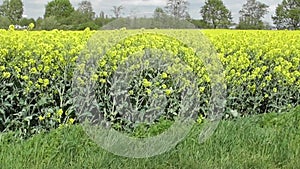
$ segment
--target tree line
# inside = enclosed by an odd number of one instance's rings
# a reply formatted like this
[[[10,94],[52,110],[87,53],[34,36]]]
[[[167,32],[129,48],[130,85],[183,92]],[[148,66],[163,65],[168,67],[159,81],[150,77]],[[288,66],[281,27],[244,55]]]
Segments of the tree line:
[[[4,0],[0,8],[0,27],[5,29],[12,24],[14,25],[27,26],[31,23],[35,23],[35,29],[40,30],[50,30],[54,29],[73,30],[82,30],[88,27],[95,30],[99,29],[104,25],[114,20],[122,17],[123,6],[112,6],[111,10],[115,16],[109,16],[102,11],[97,15],[95,13],[91,2],[87,0],[84,0],[79,3],[77,10],[73,7],[69,0],[52,0],[45,5],[45,11],[44,16],[37,19],[23,17],[24,7],[22,0]],[[153,11],[153,18],[158,18],[170,16],[193,23],[197,28],[225,29],[234,26],[238,29],[270,29],[270,24],[263,22],[263,18],[269,11],[269,6],[266,4],[256,0],[246,0],[239,12],[239,21],[237,24],[233,23],[233,19],[231,11],[226,7],[222,0],[206,0],[204,4],[200,9],[199,12],[201,19],[192,19],[188,11],[189,5],[188,0],[168,0],[164,8],[158,7]],[[277,5],[275,13],[272,17],[273,23],[277,29],[291,29],[293,30],[300,29],[300,0],[282,0],[282,2]]]

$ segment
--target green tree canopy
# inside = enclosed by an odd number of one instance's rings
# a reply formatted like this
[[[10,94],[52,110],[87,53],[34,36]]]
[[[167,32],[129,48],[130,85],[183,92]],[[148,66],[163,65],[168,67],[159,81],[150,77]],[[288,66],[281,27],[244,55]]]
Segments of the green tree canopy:
[[[163,16],[164,14],[165,16],[165,13],[163,9],[159,7],[157,7],[154,11],[153,17],[155,18],[159,18]]]
[[[215,29],[218,28],[228,28],[231,24],[232,20],[232,16],[230,11],[231,10],[227,9],[222,0],[207,0],[202,8],[201,7],[200,13],[203,19],[204,23],[207,23],[212,26],[211,27]]]
[[[8,17],[4,16],[0,16],[0,29],[8,29],[10,24],[11,24],[11,22]]]
[[[93,10],[92,3],[90,1],[84,0],[85,1],[81,1],[79,4],[79,6],[77,10],[77,11],[81,13],[86,17],[91,20],[95,19],[95,12]]]
[[[265,4],[255,0],[247,0],[245,4],[243,4],[242,9],[239,11],[240,15],[238,28],[243,29],[262,29],[264,28],[264,24],[262,20],[263,16],[268,13],[268,10],[269,6]]]
[[[0,7],[0,15],[3,16],[7,17],[10,21],[11,23],[16,24],[17,24],[22,17],[24,11],[23,7],[23,3],[22,0],[4,0],[2,5]]]
[[[186,19],[188,15],[188,7],[189,3],[185,0],[168,0],[166,5],[165,8],[166,13],[167,13],[172,16],[176,18],[182,19]]]
[[[300,0],[283,0],[281,4],[278,4],[277,8],[276,9],[275,16],[272,16],[273,22],[276,25],[277,29],[300,29]]]
[[[56,17],[57,19],[61,19],[69,17],[74,11],[74,7],[72,5],[69,0],[54,0],[50,2],[46,5],[44,17],[45,18],[52,16]]]
[[[113,6],[113,9],[111,11],[114,13],[115,17],[115,18],[119,18],[121,14],[121,11],[125,8],[121,5],[119,6]]]
[[[50,16],[41,20],[37,20],[38,25],[39,24],[37,29],[44,30],[49,30],[58,29],[61,24],[58,22],[55,16]]]
[[[19,25],[24,26],[29,26],[30,22],[31,23],[35,24],[36,23],[34,19],[32,18],[23,18],[19,21]]]

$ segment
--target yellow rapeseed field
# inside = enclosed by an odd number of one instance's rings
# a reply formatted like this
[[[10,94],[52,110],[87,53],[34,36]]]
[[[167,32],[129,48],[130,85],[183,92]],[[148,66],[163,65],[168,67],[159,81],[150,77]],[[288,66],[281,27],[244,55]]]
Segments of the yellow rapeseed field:
[[[209,102],[210,88],[210,80],[205,71],[205,67],[198,55],[195,55],[195,48],[186,45],[179,39],[162,34],[172,31],[174,35],[183,36],[193,44],[202,43],[195,40],[195,36],[203,33],[212,43],[223,66],[225,75],[225,81],[227,88],[227,98],[226,111],[234,110],[242,114],[251,114],[285,110],[299,104],[300,96],[300,31],[255,31],[221,30],[152,30],[152,33],[143,33],[122,40],[112,48],[108,50],[104,58],[98,62],[99,70],[92,76],[93,80],[107,87],[110,75],[117,69],[119,63],[129,55],[147,48],[153,48],[162,49],[170,52],[189,65],[190,70],[196,74],[199,90],[202,96],[203,106]],[[13,130],[21,128],[29,134],[38,132],[40,128],[47,129],[64,124],[74,123],[75,115],[71,113],[71,88],[73,75],[78,57],[85,52],[85,46],[88,41],[96,32],[88,29],[81,31],[62,31],[58,30],[48,31],[18,31],[11,30],[0,30],[0,121],[0,130]],[[168,79],[175,70],[171,70],[160,73],[158,82],[143,78],[141,80],[146,93],[150,94],[154,90],[150,87],[159,86],[170,97],[175,93]],[[114,31],[101,31],[97,33],[105,38],[114,35]],[[134,95],[136,90],[129,90],[130,95]],[[132,69],[136,69],[139,65],[133,65]],[[133,30],[120,30],[125,33]],[[80,67],[85,65],[76,65]]]

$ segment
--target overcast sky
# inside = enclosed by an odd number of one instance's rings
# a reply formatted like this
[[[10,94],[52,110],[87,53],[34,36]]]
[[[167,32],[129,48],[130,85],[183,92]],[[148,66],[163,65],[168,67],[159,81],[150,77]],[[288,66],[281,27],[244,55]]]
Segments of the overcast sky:
[[[97,15],[102,11],[111,16],[112,14],[111,10],[113,6],[117,6],[122,5],[124,8],[123,12],[123,16],[127,16],[131,14],[141,16],[148,15],[152,14],[156,7],[165,7],[167,0],[90,0],[93,6],[93,8]],[[45,5],[52,0],[23,0],[24,6],[24,15],[30,18],[37,18],[44,15],[45,9]],[[234,21],[238,22],[239,15],[238,12],[246,1],[247,0],[223,0],[225,5],[232,13]],[[192,18],[200,18],[199,12],[205,1],[206,0],[188,0],[189,4],[189,12]],[[269,6],[269,13],[265,16],[264,21],[268,21],[268,22],[272,23],[271,16],[274,15],[275,9],[278,3],[281,3],[282,0],[259,0]],[[78,7],[78,3],[83,0],[70,0],[70,1],[76,9]],[[2,4],[3,0],[0,0],[0,4]]]

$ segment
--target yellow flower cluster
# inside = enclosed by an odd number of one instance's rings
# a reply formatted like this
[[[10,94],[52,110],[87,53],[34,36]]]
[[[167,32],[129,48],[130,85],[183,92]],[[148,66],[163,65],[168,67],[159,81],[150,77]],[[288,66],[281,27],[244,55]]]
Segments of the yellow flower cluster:
[[[261,102],[265,101],[264,98],[273,98],[278,97],[287,99],[292,98],[287,104],[294,104],[299,100],[300,82],[300,31],[243,31],[221,30],[200,30],[207,36],[214,46],[218,54],[218,56],[225,70],[225,78],[230,94],[234,97],[244,97],[239,100],[247,100],[251,95]],[[29,93],[47,93],[48,96],[61,94],[59,90],[64,82],[71,81],[78,57],[80,56],[89,38],[97,32],[87,30],[83,31],[61,31],[57,30],[49,31],[15,31],[12,25],[9,30],[0,30],[0,85],[5,84],[20,84],[18,87],[24,92],[25,96]],[[110,48],[98,63],[99,67],[99,72],[92,74],[91,79],[105,85],[109,82],[109,78],[122,62],[126,61],[129,55],[133,55],[147,48],[156,49],[160,49],[170,53],[177,59],[178,64],[180,60],[188,64],[185,71],[179,66],[171,66],[159,74],[160,81],[153,81],[145,78],[141,80],[147,94],[155,93],[152,87],[156,86],[162,89],[167,96],[177,92],[170,84],[164,82],[171,80],[174,74],[178,74],[182,71],[193,72],[197,77],[197,81],[200,93],[208,95],[211,93],[210,87],[211,79],[208,75],[201,59],[195,55],[195,50],[173,37],[163,34],[171,30],[154,30],[150,33],[144,30],[144,33],[135,34],[124,39],[120,39],[119,43],[112,46],[106,45]],[[199,30],[172,30],[176,34],[189,34],[185,38],[194,43],[199,44],[203,42],[193,42],[196,34]],[[114,31],[99,31],[99,43],[101,43],[101,38],[108,38],[117,39],[117,37],[112,37]],[[129,34],[137,30],[128,30],[122,29],[123,34]],[[130,70],[138,69],[142,66],[141,65],[131,65]],[[40,121],[44,121],[46,117],[40,114],[36,116]],[[84,64],[78,66],[82,72],[86,69]],[[182,82],[189,84],[189,80],[182,78]],[[130,89],[129,94],[133,95],[137,92]],[[73,123],[73,119],[69,119],[69,123]],[[81,79],[83,85],[86,79]],[[37,95],[36,102],[40,99]],[[62,115],[59,110],[57,115]],[[151,64],[144,62],[146,66]],[[267,103],[273,103],[270,99]],[[246,107],[244,104],[239,107]],[[98,49],[100,53],[104,51]]]
[[[70,117],[65,118],[62,114],[62,109],[51,113],[44,111],[50,109],[54,109],[61,106],[61,104],[66,102],[69,98],[65,96],[66,90],[62,90],[65,84],[72,80],[73,68],[76,64],[76,60],[80,55],[81,50],[84,48],[87,41],[94,33],[93,31],[75,31],[71,32],[65,31],[16,31],[12,25],[9,30],[0,30],[0,83],[1,89],[4,89],[1,85],[10,84],[15,86],[5,93],[10,96],[0,96],[4,98],[13,97],[21,97],[13,99],[24,101],[21,103],[17,103],[3,111],[8,112],[3,116],[11,119],[13,114],[18,114],[22,113],[34,118],[31,120],[37,120],[40,122],[35,130],[43,129],[65,123],[71,124],[75,121]],[[22,124],[26,117],[23,119],[14,119],[16,124]],[[26,128],[25,131],[33,131],[32,129]],[[26,110],[29,112],[19,112],[19,110]],[[34,107],[34,110],[26,108],[27,107]],[[18,93],[19,96],[15,96],[14,93]],[[20,126],[14,126],[19,130]],[[31,24],[30,27],[32,28],[35,26]]]
[[[219,57],[225,68],[226,82],[229,89],[229,95],[233,97],[237,97],[245,103],[249,100],[249,105],[240,105],[240,107],[244,107],[258,105],[257,107],[272,107],[269,105],[274,105],[274,107],[280,107],[283,103],[287,103],[295,105],[299,104],[299,98],[292,98],[299,96],[300,86],[300,78],[299,74],[300,68],[300,31],[267,31],[249,30],[245,31],[241,30],[203,30],[204,34],[208,37],[215,46]]]
[[[299,78],[300,50],[300,32],[298,31],[248,31],[214,30],[205,30],[204,32],[211,40],[219,54],[220,59],[226,68],[226,73],[228,82],[236,84],[241,84],[248,81],[255,80],[261,80],[264,78],[266,83],[271,85],[279,79],[282,81],[279,85],[291,85],[297,83]]]

